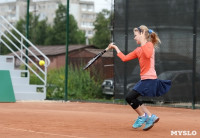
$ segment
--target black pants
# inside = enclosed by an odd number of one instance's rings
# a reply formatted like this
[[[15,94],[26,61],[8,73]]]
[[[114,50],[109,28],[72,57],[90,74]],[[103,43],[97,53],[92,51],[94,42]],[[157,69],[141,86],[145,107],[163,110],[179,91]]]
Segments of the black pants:
[[[140,105],[144,104],[136,98],[140,97],[138,96],[141,96],[137,91],[133,90],[129,92],[128,93],[125,97],[125,99],[130,106],[134,109],[137,109]]]

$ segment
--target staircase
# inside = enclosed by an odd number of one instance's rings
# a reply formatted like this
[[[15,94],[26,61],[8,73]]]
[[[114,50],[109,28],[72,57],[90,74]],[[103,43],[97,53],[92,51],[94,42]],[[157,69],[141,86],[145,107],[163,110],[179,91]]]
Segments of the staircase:
[[[47,57],[36,47],[28,40],[13,26],[2,16],[0,16],[0,44],[6,47],[12,52],[14,56],[12,56],[0,55],[0,70],[9,70],[12,82],[14,92],[16,101],[17,100],[42,100],[46,99],[46,95],[47,73],[47,67],[49,66],[50,62],[49,58]],[[30,83],[30,70],[42,83],[41,85],[31,84]],[[28,68],[28,70],[24,70],[16,69],[15,66],[16,59],[14,58],[17,58],[23,64]],[[41,53],[39,57],[27,48],[24,44],[24,43],[28,45],[34,49],[37,53]],[[45,64],[43,68],[38,65],[39,60],[44,60]],[[13,37],[14,40],[18,42],[18,45],[15,43],[7,36],[8,34]],[[25,51],[29,51],[28,52],[30,56],[34,57],[34,60],[28,56],[27,55]],[[11,32],[10,29],[14,30],[15,32],[16,33]],[[18,53],[15,52],[14,48],[18,50]],[[24,61],[27,59],[28,63]]]

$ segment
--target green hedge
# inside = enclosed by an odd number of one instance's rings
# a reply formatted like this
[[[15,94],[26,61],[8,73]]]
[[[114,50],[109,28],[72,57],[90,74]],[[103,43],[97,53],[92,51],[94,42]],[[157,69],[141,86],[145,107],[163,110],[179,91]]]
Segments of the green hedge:
[[[71,100],[88,100],[103,99],[106,97],[102,94],[102,90],[101,85],[103,81],[100,74],[93,69],[92,72],[93,75],[90,74],[90,71],[86,70],[83,70],[82,67],[76,68],[78,67],[72,67],[70,64],[68,67],[68,99]],[[64,99],[65,91],[65,68],[63,67],[59,69],[52,69],[48,70],[47,79],[47,99],[56,99],[61,100],[59,99]],[[30,71],[30,84],[44,85],[43,84],[43,83],[35,74]],[[24,65],[23,65],[19,68],[24,69]],[[42,73],[39,73],[40,76],[43,77]],[[31,67],[35,70],[38,70],[34,67]]]
[[[71,66],[69,66],[68,71],[68,99],[83,100],[94,99],[98,99],[103,97],[102,92],[101,85],[102,81],[100,76],[91,77],[90,72],[81,68],[74,68]],[[48,71],[47,82],[48,83],[47,88],[47,99],[64,99],[65,79],[65,68],[61,68],[59,69],[55,69]],[[97,74],[99,73],[94,73]]]

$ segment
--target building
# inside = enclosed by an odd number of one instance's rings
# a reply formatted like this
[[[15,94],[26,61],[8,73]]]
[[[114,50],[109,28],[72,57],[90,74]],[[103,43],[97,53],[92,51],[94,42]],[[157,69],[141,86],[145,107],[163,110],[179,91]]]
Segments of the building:
[[[26,5],[26,0],[15,0],[17,1],[13,2],[0,3],[0,13],[1,13],[0,15],[4,17],[13,25],[15,25],[15,24],[20,18],[25,17],[26,13],[26,8],[25,8],[27,4]]]
[[[92,1],[88,1],[74,0],[70,0],[70,14],[74,15],[75,18],[78,24],[78,26],[80,29],[85,31],[86,35],[86,37],[90,38],[93,37],[94,33],[94,28],[93,24],[96,18],[96,14],[94,8],[94,2]],[[66,0],[61,0],[62,4],[65,5],[66,5]]]
[[[94,34],[94,30],[93,22],[95,21],[96,15],[96,14],[94,10],[94,2],[92,1],[71,0],[70,0],[70,14],[72,14],[77,22],[78,26],[81,30],[85,31],[86,35],[87,38],[91,38]],[[39,20],[43,20],[46,19],[49,24],[53,25],[54,18],[56,17],[56,13],[55,12],[58,8],[59,4],[67,5],[66,4],[66,0],[30,0],[30,3],[29,12],[33,14],[38,16],[39,14]],[[12,2],[0,3],[0,11],[1,15],[5,17],[12,25],[15,25],[17,21],[21,20],[20,19],[25,17],[27,10],[27,0],[17,0]]]
[[[87,64],[86,63],[100,52],[104,50],[102,49],[96,49],[95,46],[91,45],[70,45],[68,49],[68,65],[72,65],[78,67],[82,67]],[[50,59],[51,63],[48,68],[48,70],[51,69],[57,69],[65,66],[66,48],[66,46],[64,45],[60,45],[56,46],[37,46],[38,49],[42,52]],[[113,78],[114,72],[113,67],[113,52],[111,51],[107,51],[104,55],[95,62],[89,69],[91,72],[91,74],[95,74],[94,71],[100,73],[103,79],[112,78]],[[15,68],[19,68],[23,63],[15,56]],[[40,54],[37,52],[31,47],[29,49],[41,59]],[[39,62],[34,60],[36,59],[29,53],[29,56],[31,59],[37,63]],[[14,56],[13,52],[8,55]],[[15,52],[19,55],[20,55],[20,52]],[[24,52],[25,54],[25,49]]]
[[[94,4],[93,2],[85,1],[80,1],[80,7],[81,5],[80,10],[81,12],[79,25],[80,29],[87,31],[86,32],[86,37],[87,37],[91,38],[94,34],[94,29],[93,31],[94,27],[93,24],[95,20],[96,16],[95,12],[94,11]]]

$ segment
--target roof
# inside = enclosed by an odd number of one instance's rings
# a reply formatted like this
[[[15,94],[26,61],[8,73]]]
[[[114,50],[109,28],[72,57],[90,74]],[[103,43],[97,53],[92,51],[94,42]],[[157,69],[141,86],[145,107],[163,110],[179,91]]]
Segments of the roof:
[[[50,56],[54,55],[65,54],[66,52],[66,46],[64,45],[58,45],[56,46],[36,46],[39,50],[43,52],[46,56]],[[93,48],[94,50],[95,46],[93,45],[69,45],[68,50],[68,52],[72,52],[73,51],[82,49],[87,48]],[[35,54],[38,56],[41,55],[32,47],[28,48]],[[20,55],[20,52],[19,51],[15,52],[19,55]],[[7,54],[10,55],[14,55],[13,53],[9,53],[11,54]],[[24,52],[26,51],[24,50],[23,50]],[[31,55],[30,52],[29,55]]]
[[[92,53],[96,55],[104,50],[102,49],[90,49],[86,48],[85,50]],[[113,57],[113,51],[108,51],[101,56],[103,57]]]

